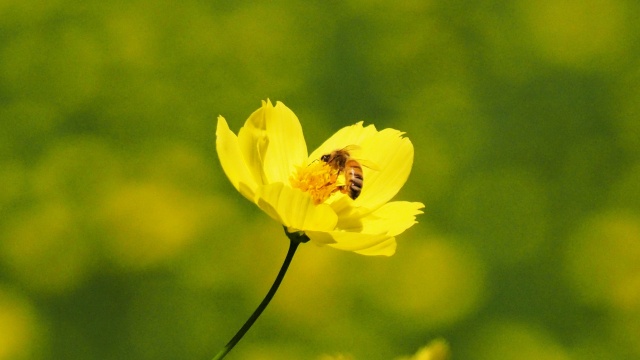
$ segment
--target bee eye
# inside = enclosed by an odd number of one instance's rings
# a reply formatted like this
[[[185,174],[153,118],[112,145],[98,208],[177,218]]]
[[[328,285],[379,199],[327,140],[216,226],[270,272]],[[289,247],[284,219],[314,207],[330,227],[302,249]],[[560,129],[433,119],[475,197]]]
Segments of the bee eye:
[[[324,154],[326,155],[322,155],[320,159],[321,160],[325,162],[327,162],[329,159],[329,154]]]

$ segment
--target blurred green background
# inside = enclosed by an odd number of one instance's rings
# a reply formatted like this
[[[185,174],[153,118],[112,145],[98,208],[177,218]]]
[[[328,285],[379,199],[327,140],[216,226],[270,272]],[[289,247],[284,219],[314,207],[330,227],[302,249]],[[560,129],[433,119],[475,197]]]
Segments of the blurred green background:
[[[300,117],[310,151],[339,128],[360,120],[405,131],[416,147],[414,170],[397,199],[426,203],[418,224],[399,237],[398,253],[390,258],[371,258],[308,244],[301,247],[277,296],[229,359],[317,359],[325,355],[345,354],[357,359],[390,359],[410,355],[438,336],[449,341],[455,359],[640,359],[640,37],[640,3],[634,0],[450,1],[285,1],[268,4],[244,1],[4,1],[0,1],[0,359],[209,359],[227,342],[267,292],[289,245],[280,227],[238,194],[223,175],[215,151],[215,118],[222,113],[236,132],[262,100],[282,101]]]

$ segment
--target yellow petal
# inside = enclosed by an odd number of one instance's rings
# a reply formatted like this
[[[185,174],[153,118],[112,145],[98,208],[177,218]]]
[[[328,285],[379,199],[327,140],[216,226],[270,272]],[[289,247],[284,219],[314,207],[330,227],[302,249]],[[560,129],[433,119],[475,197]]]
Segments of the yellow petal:
[[[220,162],[225,173],[235,188],[244,196],[253,202],[257,185],[243,158],[238,139],[235,134],[230,130],[226,121],[221,115],[218,119],[216,134],[216,149]]]
[[[376,210],[359,219],[360,225],[360,229],[351,229],[351,231],[360,231],[364,233],[373,234],[385,233],[390,236],[395,236],[400,234],[412,226],[416,223],[416,215],[423,213],[421,210],[425,206],[421,203],[417,202],[396,201],[385,204]]]
[[[396,245],[395,236],[400,234],[416,223],[415,217],[422,212],[423,204],[415,202],[390,202],[361,218],[353,217],[340,218],[337,230],[324,233],[314,232],[306,232],[311,240],[318,243],[328,245],[341,250],[352,251],[364,255],[382,255],[391,256],[395,251]]]
[[[373,210],[392,199],[405,183],[411,170],[414,153],[413,146],[409,139],[402,137],[403,133],[394,129],[384,129],[378,132],[372,124],[364,128],[360,122],[354,125],[343,128],[338,131],[310,155],[309,160],[318,159],[323,155],[350,145],[357,145],[357,150],[352,153],[353,158],[361,162],[363,169],[364,182],[362,191],[358,199],[353,202],[353,206]],[[373,165],[367,168],[367,164]]]
[[[393,129],[385,129],[362,140],[360,144],[363,159],[375,163],[379,169],[375,170],[364,168],[364,181],[361,195],[354,201],[354,205],[374,210],[392,199],[404,185],[412,168],[414,152],[413,146],[409,139],[402,137],[403,132]]]
[[[238,141],[242,154],[242,158],[245,161],[252,176],[258,184],[264,184],[268,183],[264,171],[264,160],[270,141],[266,129],[266,113],[272,106],[269,101],[266,102],[262,101],[262,107],[251,114],[238,134]]]
[[[357,254],[369,256],[390,256],[394,255],[396,250],[397,244],[395,237],[392,237],[373,246],[363,250],[355,251]]]
[[[306,162],[307,156],[307,150],[301,126],[299,121],[295,114],[281,102],[277,102],[275,107],[270,106],[270,101],[267,106],[263,107],[266,125],[266,131],[269,141],[269,145],[266,152],[264,160],[264,171],[269,182],[288,182],[289,177],[295,170],[295,166],[301,166]]]
[[[338,219],[331,207],[325,204],[315,205],[309,195],[280,183],[275,183],[262,186],[257,190],[255,203],[264,211],[275,220],[288,227],[292,231],[296,231],[300,230],[305,231],[309,230],[314,231],[328,231],[334,229]]]
[[[396,246],[394,237],[386,234],[365,234],[357,232],[339,231],[322,232],[306,231],[307,236],[313,241],[320,244],[324,244],[340,250],[351,251],[365,255],[381,255],[390,256],[394,254]]]
[[[360,145],[364,139],[374,135],[377,132],[374,125],[368,125],[367,127],[363,127],[363,122],[358,122],[356,124],[342,128],[328,139],[319,147],[310,154],[309,159],[314,160],[320,159],[322,155],[327,154],[335,150],[344,148],[351,145]]]

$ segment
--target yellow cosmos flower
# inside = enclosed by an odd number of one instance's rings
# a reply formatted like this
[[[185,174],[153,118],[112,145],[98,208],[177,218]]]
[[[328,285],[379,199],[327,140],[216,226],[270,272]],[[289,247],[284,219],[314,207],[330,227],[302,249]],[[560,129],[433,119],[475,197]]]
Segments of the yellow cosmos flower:
[[[342,128],[315,150],[308,154],[300,122],[294,113],[279,101],[274,107],[268,99],[248,119],[237,135],[232,132],[223,116],[218,117],[216,148],[223,170],[235,188],[245,197],[274,219],[284,225],[288,232],[303,232],[312,242],[365,255],[393,255],[396,247],[395,237],[416,223],[415,217],[422,212],[423,204],[418,202],[390,201],[406,182],[412,166],[414,152],[412,143],[400,131],[392,129],[377,130],[373,125],[363,126],[362,122]],[[343,190],[348,187],[351,175],[321,159],[325,155],[344,148],[350,149],[349,154],[362,165],[363,182],[359,196],[354,200]]]

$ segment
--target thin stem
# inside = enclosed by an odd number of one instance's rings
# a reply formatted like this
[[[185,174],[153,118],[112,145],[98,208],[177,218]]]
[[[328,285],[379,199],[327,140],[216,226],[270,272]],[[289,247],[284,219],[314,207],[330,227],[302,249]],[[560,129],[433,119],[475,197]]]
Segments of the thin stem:
[[[219,360],[224,358],[242,338],[258,318],[267,306],[275,294],[287,271],[293,257],[301,241],[296,239],[289,233],[284,229],[290,239],[290,245],[288,251],[281,268],[269,291],[258,307],[241,328],[227,344],[212,360]]]

